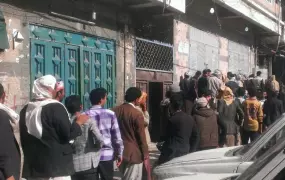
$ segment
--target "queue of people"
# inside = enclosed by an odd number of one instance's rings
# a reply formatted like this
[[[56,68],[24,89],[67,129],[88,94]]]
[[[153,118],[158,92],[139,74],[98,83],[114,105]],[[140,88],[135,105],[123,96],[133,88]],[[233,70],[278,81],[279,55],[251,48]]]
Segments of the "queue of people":
[[[180,89],[171,87],[169,92],[167,92],[166,99],[161,103],[162,113],[162,126],[161,141],[158,147],[161,152],[158,164],[163,163],[177,157],[196,151],[247,144],[256,140],[260,135],[264,131],[282,115],[284,111],[283,107],[284,103],[284,92],[280,90],[279,84],[273,75],[266,80],[261,77],[262,73],[259,71],[256,76],[250,75],[247,79],[243,74],[236,75],[230,72],[225,75],[220,71],[216,70],[212,73],[210,69],[205,69],[202,73],[198,70],[192,79],[188,71],[184,76],[179,83]],[[187,134],[185,129],[187,125]]]
[[[28,180],[113,180],[114,176],[114,161],[120,170],[125,180],[151,179],[148,146],[150,139],[146,136],[149,119],[146,109],[146,101],[147,95],[134,86],[126,90],[125,103],[112,109],[105,109],[104,106],[107,101],[107,91],[103,88],[98,88],[91,91],[89,99],[92,105],[90,109],[83,111],[81,99],[79,95],[72,95],[65,98],[64,92],[64,83],[56,81],[55,77],[51,75],[47,75],[39,78],[33,82],[32,95],[32,99],[21,111],[19,115],[3,104],[6,96],[3,86],[0,83],[0,143],[2,144],[0,148],[0,180],[20,180],[22,177]],[[65,106],[61,101],[65,100]]]
[[[11,109],[4,105],[5,92],[3,87],[0,83],[0,144],[6,144],[0,147],[0,180],[18,180],[22,177],[28,180],[112,180],[114,176],[114,162],[121,172],[123,180],[151,180],[149,153],[149,146],[151,141],[148,129],[150,119],[147,109],[147,94],[136,87],[129,88],[125,94],[125,103],[110,109],[103,108],[107,101],[107,91],[103,88],[97,88],[91,91],[89,96],[91,107],[84,112],[80,96],[76,95],[65,97],[63,83],[58,81],[51,75],[45,75],[33,81],[32,100],[24,106],[19,115]],[[162,164],[176,157],[182,156],[192,152],[216,148],[246,144],[253,141],[283,114],[285,101],[285,81],[279,84],[272,75],[268,80],[261,79],[261,72],[257,72],[257,76],[251,75],[247,78],[242,75],[235,75],[229,72],[227,76],[217,69],[213,73],[208,68],[202,72],[198,71],[192,78],[187,72],[180,83],[175,83],[169,87],[164,99],[161,103],[160,140],[158,147],[161,153],[157,163]],[[65,104],[61,103],[65,98]]]

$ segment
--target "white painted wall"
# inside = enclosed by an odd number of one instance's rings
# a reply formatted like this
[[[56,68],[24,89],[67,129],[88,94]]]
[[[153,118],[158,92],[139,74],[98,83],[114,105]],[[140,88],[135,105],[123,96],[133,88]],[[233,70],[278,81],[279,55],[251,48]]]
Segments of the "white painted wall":
[[[281,28],[283,23],[279,23],[269,14],[264,13],[264,11],[262,11],[254,6],[254,5],[243,0],[216,0],[217,3],[241,15],[253,23],[263,28],[264,29],[281,35]],[[279,24],[279,28],[278,26]]]

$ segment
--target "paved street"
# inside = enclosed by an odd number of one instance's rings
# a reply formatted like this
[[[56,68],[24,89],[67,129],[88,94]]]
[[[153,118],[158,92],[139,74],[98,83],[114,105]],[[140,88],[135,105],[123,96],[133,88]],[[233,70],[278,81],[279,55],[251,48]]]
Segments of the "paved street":
[[[156,143],[152,143],[149,148],[150,154],[149,152],[151,165],[153,165],[157,160],[159,156],[159,152],[156,147]],[[117,180],[121,180],[121,174],[117,168],[115,168],[115,175],[114,179]]]

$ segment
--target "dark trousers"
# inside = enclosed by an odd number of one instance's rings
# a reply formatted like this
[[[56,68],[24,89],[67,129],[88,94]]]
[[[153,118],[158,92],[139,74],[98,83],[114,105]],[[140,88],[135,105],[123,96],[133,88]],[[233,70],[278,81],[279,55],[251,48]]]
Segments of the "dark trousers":
[[[113,180],[114,172],[114,161],[112,160],[110,161],[100,161],[99,165],[97,169],[97,174],[100,175],[101,179],[102,180]]]
[[[92,169],[84,171],[78,172],[71,176],[71,179],[74,180],[99,180],[97,173],[97,168],[92,168]]]
[[[249,131],[243,130],[242,133],[242,144],[244,145],[248,144],[249,138],[251,142],[255,141],[260,135],[260,133],[256,131]]]

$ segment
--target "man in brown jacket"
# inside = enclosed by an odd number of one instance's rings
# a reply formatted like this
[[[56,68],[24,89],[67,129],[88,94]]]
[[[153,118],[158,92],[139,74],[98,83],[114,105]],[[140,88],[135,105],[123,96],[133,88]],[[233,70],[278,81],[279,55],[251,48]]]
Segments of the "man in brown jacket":
[[[148,149],[148,145],[147,145],[144,127],[144,118],[142,113],[134,107],[139,104],[139,99],[142,93],[138,88],[132,87],[126,91],[125,98],[126,103],[123,104],[113,109],[117,117],[124,145],[123,161],[119,168],[123,174],[122,180],[143,180],[143,162],[149,159]]]

